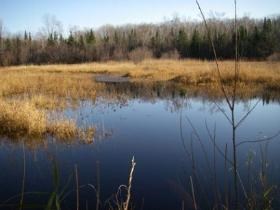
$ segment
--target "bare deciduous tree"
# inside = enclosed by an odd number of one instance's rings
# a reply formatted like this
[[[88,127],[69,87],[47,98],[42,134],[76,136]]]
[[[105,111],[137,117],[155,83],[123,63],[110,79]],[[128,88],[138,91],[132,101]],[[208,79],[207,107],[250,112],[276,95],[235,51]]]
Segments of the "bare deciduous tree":
[[[47,37],[54,34],[54,33],[61,34],[63,32],[63,28],[62,23],[53,15],[47,14],[43,16],[43,21],[44,25],[42,29],[43,34]]]

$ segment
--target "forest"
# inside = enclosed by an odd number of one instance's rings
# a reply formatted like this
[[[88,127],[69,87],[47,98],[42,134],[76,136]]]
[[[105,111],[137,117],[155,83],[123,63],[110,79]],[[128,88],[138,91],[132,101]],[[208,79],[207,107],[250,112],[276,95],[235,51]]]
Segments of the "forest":
[[[116,26],[106,25],[96,29],[88,29],[80,30],[73,28],[66,34],[62,32],[62,24],[54,16],[46,15],[43,20],[43,28],[36,34],[26,31],[16,34],[10,34],[4,31],[3,22],[0,21],[0,65],[4,66],[34,64],[58,64],[63,63],[67,64],[111,60],[117,61],[130,60],[134,62],[139,62],[145,59],[154,58],[183,59],[188,58],[212,60],[213,56],[211,45],[209,42],[207,31],[202,22],[196,21],[184,21],[179,18],[175,18],[158,24],[139,24]],[[246,60],[279,60],[280,44],[280,15],[268,18],[260,19],[253,19],[248,17],[238,18],[238,30],[237,30],[239,57]],[[229,19],[212,18],[207,20],[209,27],[209,32],[213,40],[217,53],[219,59],[231,59],[235,57],[234,50],[235,40],[234,19]]]

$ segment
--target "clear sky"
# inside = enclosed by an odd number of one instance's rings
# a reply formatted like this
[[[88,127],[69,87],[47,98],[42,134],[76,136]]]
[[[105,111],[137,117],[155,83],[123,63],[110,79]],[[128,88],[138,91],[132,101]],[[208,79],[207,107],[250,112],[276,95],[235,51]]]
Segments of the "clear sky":
[[[26,29],[33,32],[38,31],[43,24],[42,17],[46,14],[56,15],[54,16],[63,23],[65,31],[72,26],[78,26],[81,28],[88,27],[92,27],[96,28],[105,24],[120,25],[128,23],[156,23],[164,20],[164,18],[170,19],[175,15],[188,19],[188,18],[199,19],[197,7],[194,0],[0,0],[0,18],[4,23],[6,30],[13,32],[20,32]],[[238,10],[239,16],[248,15],[251,17],[261,17],[278,14],[280,13],[280,0],[238,0]],[[207,16],[212,12],[216,12],[226,15],[223,17],[232,17],[234,8],[233,4],[233,0],[200,0],[201,5]]]

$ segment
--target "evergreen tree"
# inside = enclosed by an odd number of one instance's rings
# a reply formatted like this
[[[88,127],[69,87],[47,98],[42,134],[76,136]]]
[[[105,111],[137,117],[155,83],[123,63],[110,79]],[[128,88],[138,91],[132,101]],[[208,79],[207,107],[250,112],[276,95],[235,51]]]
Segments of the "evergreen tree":
[[[249,55],[248,51],[249,43],[249,39],[247,29],[243,26],[241,25],[238,30],[238,49],[240,57],[247,57]]]
[[[28,41],[31,42],[32,41],[32,37],[30,31],[28,34]]]
[[[55,43],[54,37],[53,33],[51,33],[48,38],[47,41],[47,46],[53,46]]]
[[[182,29],[180,29],[178,35],[177,34],[176,45],[176,49],[177,49],[179,53],[182,58],[186,58],[188,55],[188,38],[184,30]]]
[[[199,34],[197,30],[195,29],[192,36],[190,46],[190,57],[196,58],[200,58],[200,44],[201,42]]]
[[[274,50],[275,44],[273,37],[272,30],[272,23],[270,19],[266,19],[265,17],[263,24],[262,32],[261,33],[261,37],[260,48],[262,48],[261,52],[260,57],[266,57],[270,55],[271,55]]]
[[[80,49],[84,49],[85,47],[84,39],[83,35],[80,35],[79,38],[79,43],[78,44]]]
[[[95,40],[96,41],[94,33],[92,29],[90,31],[85,34],[86,39],[86,43],[90,45],[91,45],[95,44]]]
[[[128,36],[128,51],[130,51],[134,50],[137,46],[137,40],[136,31],[132,29]]]
[[[151,39],[151,47],[153,51],[153,53],[156,58],[160,58],[162,53],[162,46],[160,34],[158,30],[157,29],[155,36],[154,35]]]
[[[24,40],[27,41],[28,39],[28,35],[26,31],[24,33]]]
[[[72,32],[71,30],[68,38],[67,41],[68,46],[73,47],[75,45],[75,41],[74,37],[72,33]]]

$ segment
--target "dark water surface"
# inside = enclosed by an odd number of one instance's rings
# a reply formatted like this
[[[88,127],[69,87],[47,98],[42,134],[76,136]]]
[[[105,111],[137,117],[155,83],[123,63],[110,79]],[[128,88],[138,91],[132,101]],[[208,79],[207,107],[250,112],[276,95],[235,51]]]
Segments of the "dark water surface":
[[[224,189],[224,158],[217,152],[214,165],[214,148],[207,133],[206,122],[212,133],[216,124],[216,142],[223,152],[227,143],[228,147],[228,155],[231,159],[231,128],[228,122],[212,101],[199,97],[183,97],[174,94],[170,96],[149,98],[141,97],[118,97],[114,99],[99,97],[95,103],[85,101],[81,102],[77,109],[69,109],[65,111],[66,115],[77,118],[81,126],[85,124],[96,124],[97,132],[94,144],[64,143],[56,142],[52,140],[37,146],[25,144],[26,162],[26,167],[24,203],[28,208],[43,209],[55,187],[53,183],[55,179],[54,168],[56,164],[59,172],[59,193],[66,185],[65,197],[62,203],[63,209],[74,209],[76,204],[75,179],[73,174],[75,164],[78,168],[80,191],[80,209],[94,209],[96,199],[94,190],[86,185],[90,184],[97,185],[97,170],[100,174],[100,183],[102,206],[108,207],[108,199],[117,192],[118,188],[121,184],[127,184],[132,157],[135,156],[136,166],[134,173],[132,189],[132,204],[137,209],[182,209],[183,204],[187,210],[191,198],[190,189],[190,177],[192,173],[192,161],[188,153],[191,153],[200,177],[200,184],[204,187],[210,202],[213,198],[211,191],[214,182],[211,174],[216,170],[217,185]],[[1,143],[0,154],[0,203],[12,205],[10,206],[2,206],[3,209],[17,209],[13,205],[18,205],[22,188],[23,168],[23,143],[15,143],[11,140],[3,139]],[[237,143],[247,139],[252,140],[273,135],[280,130],[280,102],[273,102],[265,103],[261,100],[251,114],[237,131]],[[260,144],[250,144],[239,145],[238,150],[239,171],[246,188],[248,174],[246,164],[249,154],[253,156],[252,174],[257,174],[261,155]],[[267,145],[267,157],[269,164],[268,168],[271,182],[280,184],[280,140],[279,135]],[[236,109],[236,118],[240,119],[259,99],[249,99],[245,101],[238,101]],[[206,209],[207,205],[202,196],[196,195]],[[225,101],[215,101],[227,110]],[[232,180],[230,166],[227,171],[229,182]],[[200,141],[196,136],[196,132],[200,137]],[[99,170],[96,169],[99,162]],[[192,128],[192,124],[196,131]]]

